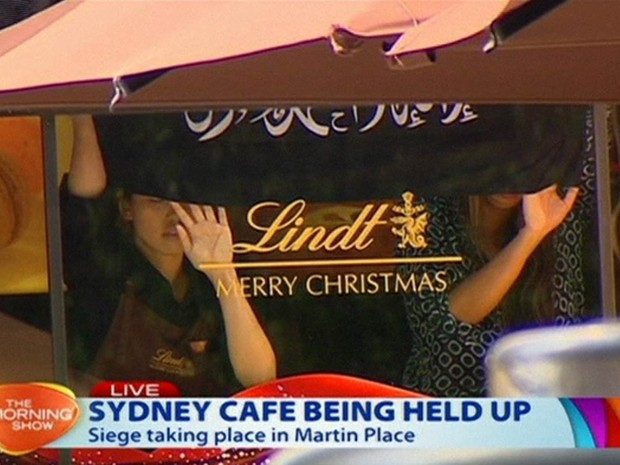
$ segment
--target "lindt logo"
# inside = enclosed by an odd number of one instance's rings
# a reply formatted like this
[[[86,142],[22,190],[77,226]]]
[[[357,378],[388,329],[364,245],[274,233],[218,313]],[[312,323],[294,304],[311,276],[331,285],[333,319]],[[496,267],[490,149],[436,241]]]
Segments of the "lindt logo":
[[[257,204],[250,209],[247,215],[247,222],[256,231],[263,234],[256,242],[238,242],[233,245],[233,252],[241,254],[254,252],[261,253],[278,252],[283,253],[300,251],[305,249],[311,252],[340,250],[345,251],[354,250],[361,251],[369,247],[373,243],[372,232],[377,226],[387,224],[387,220],[383,219],[383,215],[390,207],[390,203],[382,203],[377,205],[370,203],[365,205],[351,224],[341,225],[331,229],[325,226],[311,226],[305,225],[304,214],[307,204],[302,198],[285,205],[275,202],[264,202]],[[276,210],[276,216],[270,223],[262,224],[257,218],[264,210]]]
[[[425,236],[425,230],[429,220],[425,205],[415,201],[415,195],[408,191],[402,194],[403,205],[394,205],[387,203],[366,203],[350,223],[330,228],[323,225],[307,225],[304,214],[308,203],[302,199],[298,199],[286,205],[275,202],[262,202],[255,205],[248,211],[247,222],[250,227],[263,235],[255,242],[238,242],[234,244],[233,251],[238,254],[279,252],[284,253],[306,250],[310,252],[325,251],[363,251],[373,244],[373,232],[379,226],[392,223],[391,233],[400,239],[398,248],[425,248],[427,244]],[[267,223],[261,223],[258,219],[265,210],[276,213],[274,219]],[[389,222],[384,217],[387,210],[397,214],[389,218]]]
[[[311,209],[303,198],[286,204],[269,201],[259,203],[250,208],[246,216],[247,225],[257,234],[252,241],[239,241],[232,246],[235,254],[273,254],[266,260],[239,261],[232,263],[201,263],[202,270],[234,267],[238,269],[267,269],[268,274],[253,273],[234,279],[220,279],[215,284],[217,296],[238,295],[256,298],[290,297],[302,291],[313,297],[332,295],[444,292],[449,284],[447,272],[441,269],[428,270],[411,266],[415,264],[461,262],[461,256],[432,256],[425,254],[398,252],[404,249],[418,250],[427,248],[426,229],[430,219],[424,202],[418,201],[412,192],[402,193],[402,202],[370,202],[354,207]],[[300,253],[290,258],[286,255]]]

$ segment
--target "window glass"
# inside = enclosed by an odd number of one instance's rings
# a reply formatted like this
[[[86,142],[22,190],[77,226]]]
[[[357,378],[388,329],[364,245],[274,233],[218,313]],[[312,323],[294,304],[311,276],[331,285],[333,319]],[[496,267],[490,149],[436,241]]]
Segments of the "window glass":
[[[434,395],[485,395],[483,359],[489,347],[504,334],[537,325],[578,324],[599,316],[597,279],[592,118],[589,106],[405,104],[331,108],[278,108],[74,117],[74,163],[61,184],[70,361],[80,386],[86,389],[99,379],[165,378],[179,384],[184,394],[229,395],[271,378],[310,373],[338,373],[363,377]],[[456,288],[489,264],[512,243],[518,244],[520,260],[500,299],[485,296],[494,284],[484,280],[472,297],[458,299]],[[251,358],[250,367],[234,357],[237,352]],[[229,317],[234,313],[244,315],[244,322]]]

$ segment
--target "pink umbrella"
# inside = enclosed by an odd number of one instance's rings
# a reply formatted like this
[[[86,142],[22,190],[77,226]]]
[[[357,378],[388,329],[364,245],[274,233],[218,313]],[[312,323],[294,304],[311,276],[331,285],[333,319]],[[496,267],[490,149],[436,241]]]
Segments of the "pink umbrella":
[[[123,101],[123,109],[141,109],[149,107],[185,108],[199,105],[284,104],[304,102],[451,101],[458,100],[496,102],[577,102],[612,101],[620,98],[615,80],[620,71],[620,31],[617,27],[620,3],[615,0],[342,0],[328,1],[306,0],[201,1],[191,0],[66,0],[0,33],[0,109],[14,111],[18,109],[35,110],[64,107],[102,109],[109,105],[113,80],[132,88],[131,76],[169,71]],[[482,49],[489,36],[489,25],[523,5],[554,5],[559,7],[527,27],[492,54],[483,54]],[[438,48],[437,65],[406,73],[393,73],[386,65],[386,56],[397,62]],[[335,31],[343,31],[358,40],[370,42],[365,50],[346,60],[335,55],[329,45]],[[388,41],[387,51],[381,52],[381,42]]]
[[[0,74],[0,91],[11,91],[65,83],[97,81],[199,63],[208,63],[326,39],[335,27],[345,28],[352,33],[368,37],[389,35],[400,37],[386,54],[393,55],[437,47],[464,39],[483,30],[508,6],[510,0],[485,0],[331,1],[327,2],[272,0],[234,1],[152,0],[148,1],[66,0],[14,26],[0,32],[0,67],[5,71]]]

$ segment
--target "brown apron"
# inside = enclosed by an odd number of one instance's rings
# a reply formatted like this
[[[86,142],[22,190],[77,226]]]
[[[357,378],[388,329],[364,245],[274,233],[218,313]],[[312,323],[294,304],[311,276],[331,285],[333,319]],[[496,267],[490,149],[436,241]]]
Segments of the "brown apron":
[[[91,374],[102,380],[162,380],[174,382],[181,390],[183,396],[216,396],[225,395],[223,383],[224,376],[222,358],[227,356],[226,352],[213,347],[213,331],[206,316],[199,317],[190,328],[181,328],[159,315],[138,296],[134,284],[128,282],[110,327],[90,369]]]

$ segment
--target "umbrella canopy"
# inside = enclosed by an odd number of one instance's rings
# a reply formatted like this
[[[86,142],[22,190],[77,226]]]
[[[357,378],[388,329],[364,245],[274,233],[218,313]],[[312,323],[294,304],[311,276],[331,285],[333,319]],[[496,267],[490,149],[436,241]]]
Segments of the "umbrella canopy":
[[[276,0],[244,1],[143,0],[139,1],[89,0],[66,0],[0,33],[0,111],[38,111],[53,108],[107,110],[114,93],[113,78],[140,76],[149,84],[123,99],[116,108],[130,110],[156,108],[317,103],[353,103],[413,100],[499,102],[604,102],[620,100],[620,86],[616,86],[620,68],[620,32],[616,26],[620,13],[620,3],[615,0],[572,0],[564,2],[517,33],[489,55],[481,52],[490,35],[486,30],[493,18],[524,4],[524,0],[466,0],[386,2],[348,0],[331,2]],[[401,72],[390,68],[386,55],[419,51],[437,43],[435,64]],[[363,37],[359,51],[344,59],[333,52],[329,36],[335,25]],[[377,4],[393,4],[411,5],[411,25],[394,21],[386,7],[385,17],[376,16]],[[470,18],[455,36],[444,33],[457,15]],[[448,6],[414,13],[414,7],[427,4]],[[362,21],[370,11],[377,24]],[[480,8],[480,15],[472,14],[467,7]],[[386,37],[391,45],[384,52]]]
[[[0,53],[2,57],[2,68],[11,71],[0,78],[0,90],[14,90],[63,83],[81,82],[106,79],[201,62],[210,62],[321,38],[328,34],[330,19],[341,18],[360,2],[321,2],[321,8],[317,8],[317,2],[272,0],[247,2],[237,1],[152,0],[148,1],[71,0],[62,2],[0,34]]]

